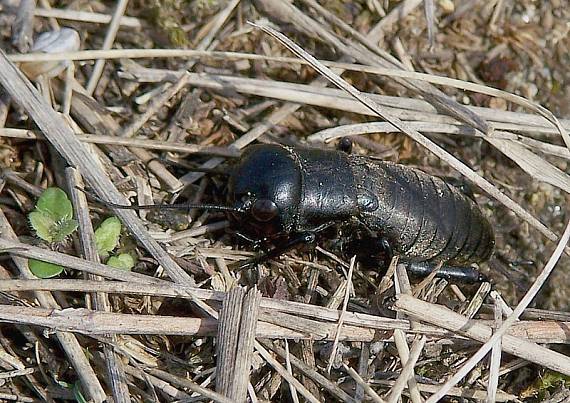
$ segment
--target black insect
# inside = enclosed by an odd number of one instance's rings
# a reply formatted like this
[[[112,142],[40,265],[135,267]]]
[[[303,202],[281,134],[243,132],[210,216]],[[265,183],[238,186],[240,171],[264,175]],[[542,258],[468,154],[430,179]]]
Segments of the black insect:
[[[331,227],[342,227],[345,233],[357,234],[369,241],[374,240],[377,248],[388,254],[396,253],[415,273],[426,274],[442,264],[437,276],[472,282],[480,281],[483,277],[469,265],[486,261],[493,252],[494,238],[492,228],[470,195],[444,180],[410,167],[351,154],[345,151],[302,148],[263,144],[249,146],[231,171],[228,187],[228,206],[198,205],[192,207],[229,211],[236,229],[246,238],[276,245],[273,249],[246,263],[251,264],[279,255],[295,245],[314,242],[318,234]],[[147,208],[151,206],[133,206],[133,208]]]
[[[297,243],[313,241],[316,234],[333,225],[345,226],[345,232],[361,232],[377,240],[377,245],[400,256],[401,261],[409,263],[415,272],[425,274],[438,265],[445,265],[439,272],[439,276],[460,278],[466,281],[476,281],[482,279],[469,265],[487,260],[493,251],[494,239],[492,228],[472,198],[456,186],[414,168],[335,150],[292,148],[279,145],[254,145],[246,149],[229,179],[229,203],[241,212],[234,216],[241,229],[254,238],[279,239],[285,237],[287,242],[273,251],[272,256]]]

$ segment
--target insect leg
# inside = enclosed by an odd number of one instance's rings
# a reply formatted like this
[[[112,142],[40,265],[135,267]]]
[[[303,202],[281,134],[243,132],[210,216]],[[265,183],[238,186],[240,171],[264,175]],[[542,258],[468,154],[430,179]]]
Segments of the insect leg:
[[[268,260],[279,256],[291,249],[302,244],[311,244],[315,242],[316,236],[314,232],[303,232],[291,238],[285,243],[274,248],[267,252],[258,255],[252,258],[232,266],[237,270],[245,269],[264,262]]]
[[[471,284],[489,281],[488,278],[477,270],[469,266],[462,267],[458,266],[447,266],[443,265],[436,273],[436,277],[468,284]],[[410,263],[407,263],[407,269],[410,274],[420,277],[425,277],[431,273],[436,267],[436,265],[428,262],[414,262]]]
[[[342,253],[346,256],[352,256],[356,255],[358,262],[364,267],[368,269],[384,268],[388,267],[394,255],[393,249],[389,242],[386,238],[375,236],[352,236],[347,236],[341,247]]]
[[[249,236],[244,233],[237,231],[234,233],[236,237],[248,243],[253,250],[262,250],[266,253],[269,249],[268,242],[269,244],[269,242],[267,238],[262,238],[256,239]]]

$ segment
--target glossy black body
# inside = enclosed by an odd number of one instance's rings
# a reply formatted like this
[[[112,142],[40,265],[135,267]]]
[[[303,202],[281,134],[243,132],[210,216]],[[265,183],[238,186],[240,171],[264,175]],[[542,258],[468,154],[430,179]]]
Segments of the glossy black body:
[[[333,225],[366,232],[387,241],[393,251],[405,261],[416,262],[445,263],[451,265],[464,265],[488,260],[493,250],[494,240],[492,228],[474,201],[454,186],[440,179],[413,168],[334,150],[293,148],[276,145],[255,145],[247,148],[229,177],[229,203],[244,210],[246,215],[239,215],[240,226],[253,237],[272,239],[310,232],[319,232],[322,228]],[[277,206],[278,214],[270,221],[258,222],[242,207],[258,199],[272,200]]]

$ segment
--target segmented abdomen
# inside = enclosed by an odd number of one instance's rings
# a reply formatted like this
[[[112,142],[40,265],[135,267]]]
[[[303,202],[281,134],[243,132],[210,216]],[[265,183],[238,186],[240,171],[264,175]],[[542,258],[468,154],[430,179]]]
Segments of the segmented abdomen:
[[[377,232],[388,240],[395,251],[408,261],[428,261],[436,263],[463,264],[474,263],[487,260],[491,254],[494,246],[494,238],[492,228],[474,201],[450,184],[437,177],[432,176],[413,168],[387,162],[371,160],[353,155],[352,165],[357,185],[361,220],[372,230]]]

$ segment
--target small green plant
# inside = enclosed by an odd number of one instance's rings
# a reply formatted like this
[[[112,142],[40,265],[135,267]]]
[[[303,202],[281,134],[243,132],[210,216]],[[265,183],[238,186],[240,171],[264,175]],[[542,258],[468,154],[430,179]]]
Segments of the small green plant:
[[[109,217],[101,223],[95,232],[95,241],[98,252],[104,259],[114,250],[118,247],[122,228],[121,222],[115,217]],[[135,264],[135,259],[128,253],[121,253],[117,255],[110,256],[106,263],[107,265],[124,270],[130,270]]]
[[[542,401],[546,399],[549,395],[551,393],[561,387],[566,387],[570,382],[570,377],[554,371],[546,370],[537,377],[534,382],[521,393],[521,397],[527,398],[530,397],[534,397]]]
[[[98,253],[103,256],[107,256],[111,252],[118,246],[122,227],[120,220],[116,217],[109,217],[101,223],[95,232],[95,241]]]
[[[77,229],[77,221],[73,219],[73,211],[71,203],[64,191],[56,187],[52,187],[45,190],[39,198],[34,211],[28,214],[28,218],[38,237],[48,242],[53,243],[62,242]]]
[[[62,272],[64,268],[62,266],[34,259],[29,259],[28,263],[30,269],[35,276],[39,278],[49,278],[54,277],[58,275]]]
[[[53,187],[45,190],[37,201],[35,209],[28,216],[31,225],[39,238],[51,244],[57,244],[62,242],[77,229],[78,225],[77,221],[73,219],[73,210],[72,205],[65,192],[59,188]],[[122,229],[122,225],[118,218],[110,217],[103,221],[95,232],[95,243],[100,256],[105,259],[118,247]],[[33,274],[40,278],[49,278],[59,275],[63,270],[63,266],[29,258],[29,267]],[[128,253],[121,253],[108,258],[107,264],[118,269],[129,270],[135,265],[135,259]]]
[[[128,253],[122,253],[116,256],[112,256],[107,260],[107,265],[123,270],[130,270],[135,266],[135,261],[133,257]]]
[[[31,226],[35,231],[37,236],[43,240],[50,243],[61,243],[77,229],[77,221],[73,219],[73,209],[70,201],[64,191],[56,187],[52,187],[45,190],[37,201],[35,209],[28,216]],[[33,274],[40,278],[50,278],[58,275],[63,271],[63,267],[55,264],[33,259],[29,259],[29,267]]]

